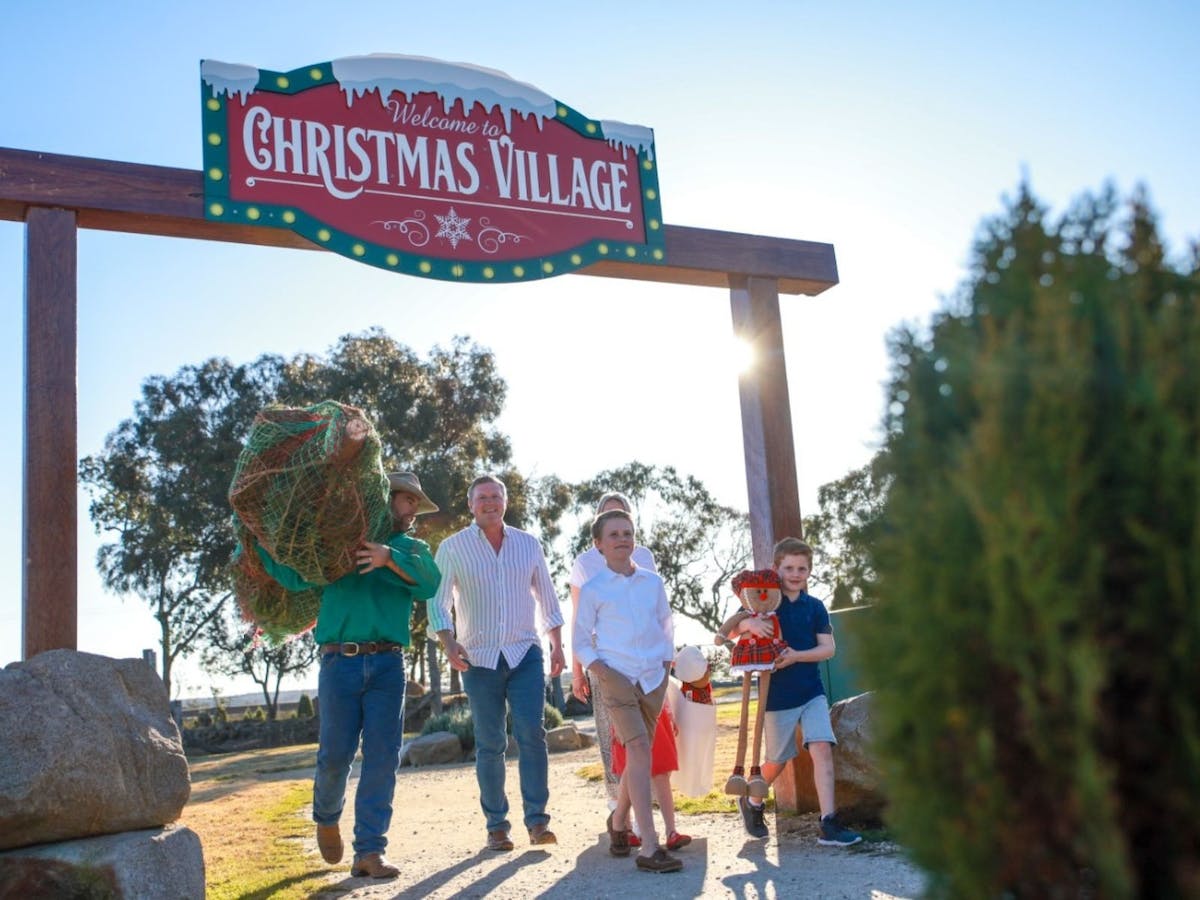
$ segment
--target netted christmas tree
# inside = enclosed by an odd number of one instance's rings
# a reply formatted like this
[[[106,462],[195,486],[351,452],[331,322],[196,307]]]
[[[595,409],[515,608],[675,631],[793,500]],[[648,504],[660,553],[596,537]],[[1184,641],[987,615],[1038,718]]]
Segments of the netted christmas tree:
[[[986,224],[975,248],[973,273],[954,303],[926,332],[908,331],[895,337],[885,459],[891,481],[876,558],[880,591],[862,661],[878,691],[878,739],[891,801],[889,820],[918,863],[932,873],[932,894],[945,897],[1200,897],[1200,325],[1200,253],[1177,265],[1168,262],[1149,203],[1139,192],[1122,215],[1112,191],[1082,198],[1056,223],[1024,187],[1005,214]]]
[[[354,551],[365,540],[384,541],[389,531],[388,483],[382,467],[380,440],[374,428],[358,409],[329,400],[305,408],[267,407],[256,416],[237,465],[229,492],[240,547],[233,568],[236,595],[244,616],[271,639],[302,633],[314,624],[319,608],[322,587],[356,569]],[[315,588],[298,592],[288,591],[268,575],[254,548],[259,545],[275,560],[294,570]]]

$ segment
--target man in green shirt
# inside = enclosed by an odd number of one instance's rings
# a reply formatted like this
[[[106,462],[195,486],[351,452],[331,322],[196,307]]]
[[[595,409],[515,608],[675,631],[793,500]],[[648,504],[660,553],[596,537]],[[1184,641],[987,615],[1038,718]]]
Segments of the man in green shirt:
[[[314,635],[320,649],[319,702],[320,725],[313,808],[318,845],[326,862],[339,863],[344,851],[338,824],[344,804],[347,779],[361,737],[363,758],[355,800],[354,853],[351,875],[391,879],[399,870],[384,858],[402,736],[406,678],[403,649],[409,643],[412,602],[433,597],[442,579],[426,543],[407,534],[417,515],[439,510],[424,493],[415,473],[388,474],[393,530],[385,544],[366,542],[355,552],[359,569],[324,587]],[[315,587],[258,547],[258,554],[269,574],[287,589],[297,591]]]

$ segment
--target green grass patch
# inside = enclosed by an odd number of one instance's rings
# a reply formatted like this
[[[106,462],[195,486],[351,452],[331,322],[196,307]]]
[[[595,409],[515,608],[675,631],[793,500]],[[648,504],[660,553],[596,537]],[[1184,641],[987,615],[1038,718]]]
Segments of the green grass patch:
[[[716,814],[730,814],[737,811],[736,798],[719,791],[714,790],[702,797],[685,797],[677,793],[674,796],[676,812],[683,815]],[[773,809],[774,800],[769,798],[767,809]]]
[[[207,895],[210,900],[264,900],[269,897],[290,900],[308,897],[326,883],[328,874],[340,868],[327,865],[317,857],[305,852],[303,842],[313,826],[300,812],[311,800],[311,785],[305,781],[276,786],[280,789],[274,802],[256,809],[251,822],[246,823],[255,834],[253,840],[242,847],[242,852],[223,854],[209,864],[207,874]]]

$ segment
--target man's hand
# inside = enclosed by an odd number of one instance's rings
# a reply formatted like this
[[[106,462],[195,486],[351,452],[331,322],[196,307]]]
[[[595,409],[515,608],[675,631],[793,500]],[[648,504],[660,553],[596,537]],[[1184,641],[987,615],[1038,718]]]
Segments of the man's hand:
[[[557,678],[566,667],[564,651],[560,642],[551,642],[550,669],[550,678]]]
[[[590,685],[581,665],[577,662],[573,665],[571,693],[578,700],[583,703],[587,703],[590,697]]]
[[[469,669],[470,665],[465,649],[458,641],[451,637],[446,637],[442,639],[443,649],[447,657],[450,667],[460,672]]]
[[[360,575],[377,569],[387,567],[391,559],[391,549],[387,545],[369,542],[364,542],[355,553]]]

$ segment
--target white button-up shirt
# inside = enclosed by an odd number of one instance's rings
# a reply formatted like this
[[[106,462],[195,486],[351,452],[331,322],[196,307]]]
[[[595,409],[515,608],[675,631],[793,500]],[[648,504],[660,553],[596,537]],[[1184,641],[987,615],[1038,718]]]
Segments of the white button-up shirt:
[[[666,675],[666,665],[674,659],[673,620],[662,577],[635,564],[632,575],[622,575],[606,567],[581,588],[578,609],[572,633],[573,652],[585,669],[597,659],[639,684],[645,692],[655,690]]]
[[[605,560],[597,547],[593,546],[581,554],[575,559],[569,579],[569,584],[574,587],[580,588],[607,567]],[[649,549],[640,545],[636,545],[631,556],[632,562],[638,566],[651,572],[657,572],[656,564],[653,555]]]
[[[509,666],[514,668],[540,639],[535,617],[540,620],[541,635],[563,624],[563,617],[540,543],[530,533],[505,525],[500,549],[497,553],[478,524],[473,524],[443,540],[434,558],[442,575],[441,586],[428,606],[430,633],[451,629],[465,649],[471,665],[496,669],[502,653]]]

